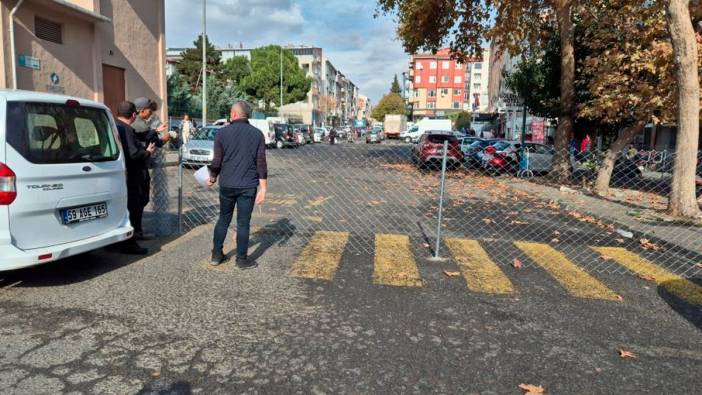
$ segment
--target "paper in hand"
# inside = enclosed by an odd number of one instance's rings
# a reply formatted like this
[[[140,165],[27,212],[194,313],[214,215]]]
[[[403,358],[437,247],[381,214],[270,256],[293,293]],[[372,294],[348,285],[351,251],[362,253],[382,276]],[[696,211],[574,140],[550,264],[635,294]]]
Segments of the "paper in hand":
[[[207,166],[203,166],[194,173],[194,176],[196,180],[199,185],[204,187],[208,187],[208,182],[210,178],[210,175],[209,170]]]

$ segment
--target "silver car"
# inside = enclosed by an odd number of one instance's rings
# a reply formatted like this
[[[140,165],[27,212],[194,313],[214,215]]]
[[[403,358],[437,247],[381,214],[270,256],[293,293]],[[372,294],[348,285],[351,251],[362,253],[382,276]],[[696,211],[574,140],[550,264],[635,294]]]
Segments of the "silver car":
[[[183,164],[188,165],[203,165],[211,163],[214,155],[214,143],[215,137],[218,132],[223,126],[207,126],[200,129],[182,148],[182,156]]]

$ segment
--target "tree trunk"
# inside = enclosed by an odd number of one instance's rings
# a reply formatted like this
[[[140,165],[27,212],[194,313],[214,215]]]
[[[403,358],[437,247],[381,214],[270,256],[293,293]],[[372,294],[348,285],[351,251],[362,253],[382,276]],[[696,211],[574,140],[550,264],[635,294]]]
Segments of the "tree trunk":
[[[625,129],[621,135],[610,146],[606,153],[601,166],[599,169],[594,191],[597,195],[602,196],[608,195],[611,178],[616,162],[617,157],[620,153],[633,139],[637,135],[642,132],[645,126],[645,121],[639,121],[634,125]]]
[[[695,175],[699,137],[699,82],[697,64],[698,55],[696,39],[688,6],[689,1],[681,0],[668,0],[666,7],[669,33],[672,41],[678,89],[678,129],[674,167],[669,204],[669,210],[672,215],[683,217],[697,217],[700,213],[695,194]]]
[[[570,160],[568,148],[573,136],[575,105],[575,65],[574,42],[574,28],[571,14],[572,0],[557,0],[553,3],[556,10],[558,25],[560,34],[561,56],[560,95],[560,113],[555,140],[555,154],[553,164],[553,171],[560,183],[566,181],[570,174]]]

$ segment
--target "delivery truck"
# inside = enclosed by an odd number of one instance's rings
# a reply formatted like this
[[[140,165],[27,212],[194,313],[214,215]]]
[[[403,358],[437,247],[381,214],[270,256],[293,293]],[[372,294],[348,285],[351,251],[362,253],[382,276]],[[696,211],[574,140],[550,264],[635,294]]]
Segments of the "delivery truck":
[[[385,116],[384,125],[384,131],[386,138],[391,139],[398,139],[402,131],[406,130],[406,119],[405,115],[401,114],[389,114]]]

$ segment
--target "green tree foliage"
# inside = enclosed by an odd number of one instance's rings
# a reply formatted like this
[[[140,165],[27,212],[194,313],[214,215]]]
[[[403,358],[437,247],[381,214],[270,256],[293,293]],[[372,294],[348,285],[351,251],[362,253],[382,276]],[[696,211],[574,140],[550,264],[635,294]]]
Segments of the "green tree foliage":
[[[462,111],[452,114],[453,115],[455,114],[453,121],[454,129],[460,131],[464,129],[466,130],[470,130],[471,120],[471,114],[466,111]]]
[[[202,65],[202,34],[194,42],[195,48],[191,48],[187,49],[181,53],[182,59],[176,66],[178,73],[184,78],[187,83],[194,91],[198,91],[201,85]],[[214,76],[219,79],[222,74],[221,54],[213,46],[206,35],[205,37],[208,76]]]
[[[522,62],[518,64],[513,72],[506,76],[506,86],[522,99],[531,113],[546,118],[557,118],[560,110],[559,98],[560,94],[559,77],[560,60],[557,52],[548,49],[542,53],[536,54],[529,54]]]
[[[167,81],[167,96],[168,108],[170,115],[177,116],[179,117],[188,114],[192,115],[195,104],[190,88],[180,74],[176,72],[169,77]]]
[[[405,114],[406,110],[404,101],[399,94],[395,93],[391,93],[384,96],[373,110],[371,115],[373,119],[382,122],[387,114]]]
[[[209,120],[224,118],[229,118],[230,108],[235,101],[242,100],[247,100],[247,97],[235,84],[218,79],[209,75],[207,83],[207,94],[208,116]],[[192,112],[197,117],[201,117],[202,113],[200,104],[203,97],[199,94],[193,98],[196,105]]]
[[[224,78],[239,85],[244,78],[251,74],[251,68],[250,63],[247,57],[241,56],[234,56],[226,61],[223,66],[223,74]]]
[[[249,95],[257,100],[261,101],[266,112],[270,112],[272,108],[279,106],[280,86],[280,62],[281,46],[272,45],[252,50],[251,55],[251,73],[241,81],[241,88]],[[296,57],[288,50],[283,50],[283,104],[298,102],[306,98],[311,86],[312,81],[301,68]]]
[[[397,74],[395,74],[394,79],[392,83],[390,93],[402,94],[400,93],[402,92],[398,79]]]

